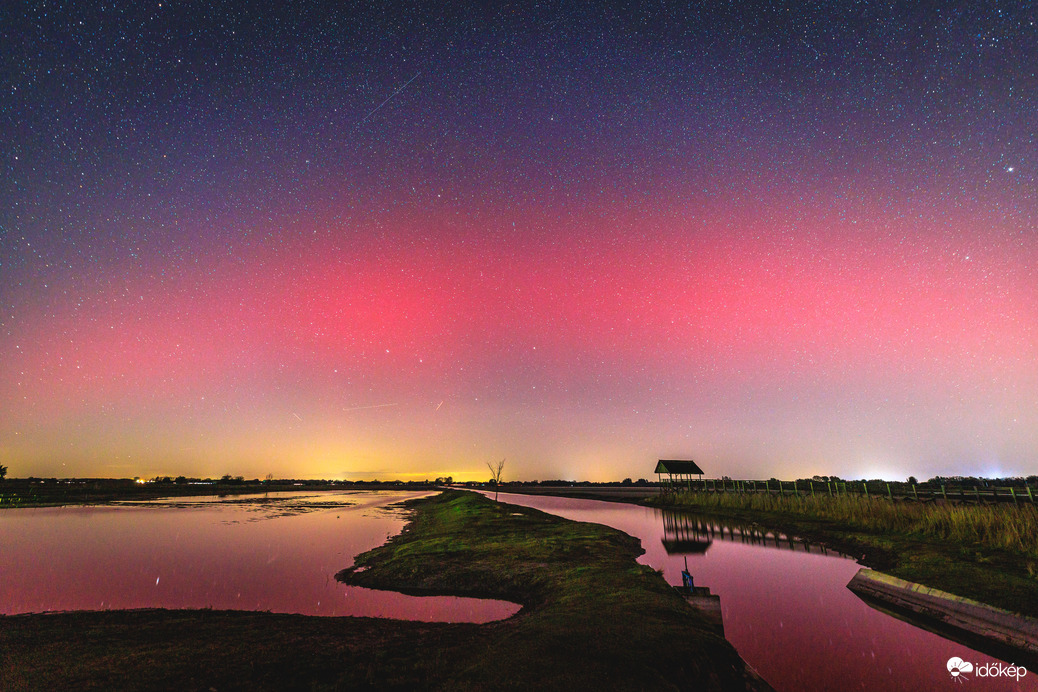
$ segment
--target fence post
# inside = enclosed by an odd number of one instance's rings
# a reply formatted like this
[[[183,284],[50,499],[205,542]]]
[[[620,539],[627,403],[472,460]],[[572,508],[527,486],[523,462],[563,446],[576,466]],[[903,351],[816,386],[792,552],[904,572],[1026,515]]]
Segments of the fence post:
[[[869,493],[867,485],[867,484],[868,483],[863,481],[863,485],[864,493],[866,499],[869,499]]]
[[[770,481],[768,480],[765,481],[766,487],[766,493],[769,493],[770,495]]]
[[[813,486],[813,481],[809,481],[810,486],[811,496],[814,497],[815,495],[815,490]]]
[[[1031,488],[1028,484],[1026,487],[1028,495],[1029,498],[1033,505],[1035,503]]]
[[[1010,489],[1012,497],[1014,504],[1018,504],[1017,498],[1014,487],[1010,485]]]
[[[915,500],[918,501],[918,495],[917,493],[916,484],[912,484],[912,489],[913,495]]]
[[[887,481],[886,486],[888,494],[888,498],[893,502],[893,498],[890,483],[888,482]]]
[[[943,496],[946,501],[947,499],[946,487],[945,484],[941,484],[941,488],[942,496]]]
[[[978,503],[981,503],[981,500],[978,486],[975,485],[974,488],[976,499]]]
[[[830,497],[833,495],[831,485],[829,481],[826,482],[827,486],[827,489]]]

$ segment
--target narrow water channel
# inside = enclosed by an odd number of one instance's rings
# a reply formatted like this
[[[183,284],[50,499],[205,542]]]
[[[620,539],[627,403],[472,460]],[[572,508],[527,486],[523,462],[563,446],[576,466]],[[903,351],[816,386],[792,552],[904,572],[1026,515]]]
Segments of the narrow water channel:
[[[694,515],[669,513],[636,505],[590,500],[500,493],[500,501],[542,510],[566,518],[609,525],[640,539],[646,552],[638,561],[662,570],[669,584],[681,585],[681,570],[687,565],[697,586],[705,586],[720,597],[725,636],[739,652],[776,690],[794,692],[809,690],[937,690],[970,689],[981,691],[1038,690],[1038,672],[1029,671],[1023,679],[979,677],[973,674],[952,678],[947,669],[948,660],[956,656],[976,667],[999,660],[875,610],[845,587],[860,567],[854,559],[795,539]]]
[[[3,510],[0,514],[0,614],[55,611],[148,608],[205,608],[266,611],[324,616],[363,616],[446,622],[484,622],[506,618],[520,610],[518,604],[473,598],[418,597],[345,585],[333,579],[336,572],[352,565],[356,555],[379,545],[404,527],[403,514],[386,506],[431,493],[362,491],[350,493],[272,493],[268,496],[249,496],[184,498],[118,506],[91,506]]]

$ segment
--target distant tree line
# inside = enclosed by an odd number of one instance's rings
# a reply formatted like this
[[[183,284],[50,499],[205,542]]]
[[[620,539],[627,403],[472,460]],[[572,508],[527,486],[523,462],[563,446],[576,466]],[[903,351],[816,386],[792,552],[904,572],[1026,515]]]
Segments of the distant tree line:
[[[948,487],[977,487],[981,488],[992,487],[1021,487],[1038,485],[1038,475],[995,478],[986,478],[971,476],[936,476],[920,483],[915,476],[909,476],[905,482],[909,485],[916,485],[926,488],[938,488],[942,485]],[[888,482],[894,485],[903,482],[880,478],[870,479],[846,479],[836,476],[822,476],[816,475],[809,479],[798,479],[797,483],[806,483],[810,481],[818,483],[851,481],[861,483],[872,483],[879,484]],[[777,482],[773,477],[770,481]]]

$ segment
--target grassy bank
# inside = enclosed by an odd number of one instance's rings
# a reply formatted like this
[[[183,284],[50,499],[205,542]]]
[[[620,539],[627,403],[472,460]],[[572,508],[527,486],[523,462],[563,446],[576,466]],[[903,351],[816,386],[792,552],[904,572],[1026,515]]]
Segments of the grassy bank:
[[[650,568],[634,562],[643,551],[637,539],[602,525],[572,522],[528,508],[492,502],[476,494],[454,492],[414,503],[422,509],[401,536],[357,558],[355,567],[339,575],[348,582],[375,588],[387,588],[419,594],[447,594],[491,596],[521,603],[525,608],[514,620],[485,627],[488,635],[469,662],[452,676],[451,686],[497,688],[525,679],[523,686],[588,689],[741,688],[748,684],[743,664],[729,644],[711,633],[702,619]]]
[[[414,502],[412,521],[399,537],[357,558],[356,567],[340,574],[353,584],[420,594],[444,594],[503,598],[521,603],[524,609],[512,619],[484,625],[428,624],[360,618],[326,618],[219,611],[127,611],[0,617],[0,690],[79,689],[543,689],[767,689],[751,676],[729,643],[711,633],[701,618],[653,570],[634,562],[641,549],[637,540],[608,527],[572,522],[533,510],[493,502],[473,493],[451,492]]]
[[[902,578],[1033,616],[1038,616],[1038,510],[1031,506],[901,502],[852,496],[812,497],[753,494],[689,493],[666,494],[648,501],[655,506],[696,511],[778,527],[787,532],[822,541],[864,557],[864,563]]]

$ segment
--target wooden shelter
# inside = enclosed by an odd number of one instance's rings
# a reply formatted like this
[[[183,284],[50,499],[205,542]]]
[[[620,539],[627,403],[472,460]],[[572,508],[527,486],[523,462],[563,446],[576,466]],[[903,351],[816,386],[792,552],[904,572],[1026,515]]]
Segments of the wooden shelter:
[[[668,487],[673,488],[683,484],[690,489],[692,476],[697,476],[702,480],[703,470],[692,460],[666,460],[660,459],[655,470],[658,475],[661,487]],[[667,481],[663,481],[663,475],[668,475]]]

